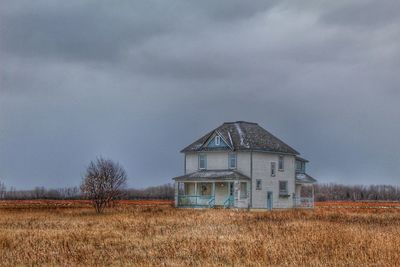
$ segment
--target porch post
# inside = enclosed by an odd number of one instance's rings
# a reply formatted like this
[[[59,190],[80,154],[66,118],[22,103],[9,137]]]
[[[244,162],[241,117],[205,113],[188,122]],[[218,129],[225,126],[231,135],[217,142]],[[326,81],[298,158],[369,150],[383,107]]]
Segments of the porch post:
[[[178,207],[179,195],[179,182],[175,181],[175,196],[174,194],[175,200],[175,207]]]
[[[312,186],[312,206],[314,209],[314,203],[315,199],[314,192],[314,184],[310,185]]]
[[[213,182],[212,185],[212,194],[215,199],[215,182]]]
[[[198,194],[197,189],[197,182],[195,182],[195,192],[196,206],[197,204],[197,198]]]

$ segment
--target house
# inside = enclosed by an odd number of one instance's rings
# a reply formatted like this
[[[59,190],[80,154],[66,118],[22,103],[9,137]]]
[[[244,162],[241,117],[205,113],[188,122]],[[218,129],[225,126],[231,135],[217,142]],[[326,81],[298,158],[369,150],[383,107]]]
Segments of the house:
[[[303,187],[313,185],[317,181],[306,173],[306,166],[307,160],[300,157],[298,152],[263,128],[256,123],[241,121],[224,123],[188,146],[181,151],[184,155],[184,175],[173,178],[175,182],[175,207],[213,207],[217,206],[226,207],[261,209],[304,207],[313,207],[314,201],[314,193],[312,188],[312,195],[306,198],[301,195]]]

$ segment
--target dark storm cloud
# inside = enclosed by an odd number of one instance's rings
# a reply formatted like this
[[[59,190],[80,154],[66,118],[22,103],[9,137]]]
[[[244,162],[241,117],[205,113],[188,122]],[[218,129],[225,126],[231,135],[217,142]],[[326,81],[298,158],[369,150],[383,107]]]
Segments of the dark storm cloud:
[[[399,183],[400,144],[396,139],[400,134],[399,115],[400,22],[395,15],[393,2],[353,1],[349,2],[315,1],[259,1],[245,2],[239,1],[123,1],[111,3],[107,1],[28,1],[24,2],[4,1],[0,4],[0,166],[0,176],[10,185],[27,188],[37,185],[52,186],[77,185],[86,164],[100,154],[118,160],[127,168],[130,186],[145,186],[168,182],[172,176],[181,174],[183,166],[179,149],[225,121],[244,120],[255,121],[286,141],[311,161],[309,172],[323,182],[364,183]]]
[[[397,1],[386,0],[382,1],[359,0],[355,0],[350,2],[338,2],[336,6],[329,10],[326,10],[321,17],[323,22],[338,24],[344,26],[358,26],[364,28],[372,28],[394,23],[398,23],[400,19],[398,15],[398,11],[400,7],[400,3]]]

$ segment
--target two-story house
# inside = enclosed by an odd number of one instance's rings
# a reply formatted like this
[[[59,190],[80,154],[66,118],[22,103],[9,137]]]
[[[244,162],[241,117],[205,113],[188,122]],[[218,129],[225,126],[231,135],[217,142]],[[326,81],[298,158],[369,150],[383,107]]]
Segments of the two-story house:
[[[305,198],[301,196],[302,186],[311,185],[317,181],[305,173],[305,166],[308,161],[299,157],[299,153],[256,123],[239,121],[235,122],[227,122],[208,133],[181,151],[184,155],[184,175],[173,178],[175,182],[175,207],[212,207],[216,206],[259,209],[290,208],[300,206],[313,207],[313,190],[311,197]]]

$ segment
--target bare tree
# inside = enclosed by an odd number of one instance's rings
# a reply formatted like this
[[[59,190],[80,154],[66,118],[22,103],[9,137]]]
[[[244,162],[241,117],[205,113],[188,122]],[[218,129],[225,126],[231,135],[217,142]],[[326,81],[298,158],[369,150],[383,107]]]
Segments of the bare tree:
[[[110,160],[102,158],[98,158],[94,163],[92,160],[87,169],[81,185],[81,190],[84,196],[91,201],[97,213],[101,213],[107,205],[122,195],[122,190],[126,185],[127,176],[125,171],[121,165]]]

